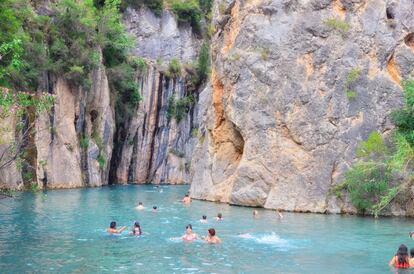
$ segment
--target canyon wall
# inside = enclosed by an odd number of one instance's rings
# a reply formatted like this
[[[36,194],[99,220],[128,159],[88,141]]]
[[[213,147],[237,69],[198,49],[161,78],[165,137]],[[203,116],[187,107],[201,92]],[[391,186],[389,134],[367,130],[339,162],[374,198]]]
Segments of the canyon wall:
[[[192,164],[191,196],[198,199],[225,202],[233,204],[306,212],[355,212],[348,202],[339,201],[330,191],[333,186],[342,182],[344,173],[354,160],[357,145],[374,130],[386,135],[393,128],[388,116],[391,111],[402,106],[403,102],[401,80],[413,77],[414,59],[413,37],[414,25],[414,3],[408,0],[394,1],[372,0],[325,0],[297,1],[293,0],[253,1],[215,1],[213,25],[217,28],[212,43],[212,63],[211,89],[205,89],[200,97],[201,111],[205,141],[197,145]]]
[[[0,188],[20,190],[34,185],[43,188],[69,188],[131,183],[165,183],[180,184],[189,182],[189,173],[192,151],[197,139],[192,132],[199,125],[195,119],[198,107],[193,104],[186,109],[184,117],[179,121],[167,115],[170,99],[173,95],[176,101],[191,94],[187,91],[184,68],[182,76],[172,77],[168,75],[168,64],[174,58],[184,65],[192,63],[196,60],[201,41],[195,37],[190,26],[177,24],[175,17],[171,12],[165,10],[159,18],[148,9],[144,7],[140,10],[126,9],[124,16],[124,22],[129,33],[135,38],[136,44],[132,51],[133,55],[144,58],[146,65],[145,71],[136,76],[136,80],[142,100],[133,111],[130,120],[123,121],[122,129],[116,128],[115,97],[109,86],[108,75],[101,58],[101,65],[90,74],[91,88],[85,88],[74,86],[58,75],[45,75],[39,91],[51,94],[56,98],[50,113],[41,113],[32,124],[35,129],[35,133],[25,146],[28,154],[25,160],[28,168],[24,169],[15,161],[0,170]],[[0,145],[0,153],[19,135],[14,126],[16,117],[12,116],[1,122],[8,125],[8,134]],[[199,96],[196,92],[190,96],[196,101]]]

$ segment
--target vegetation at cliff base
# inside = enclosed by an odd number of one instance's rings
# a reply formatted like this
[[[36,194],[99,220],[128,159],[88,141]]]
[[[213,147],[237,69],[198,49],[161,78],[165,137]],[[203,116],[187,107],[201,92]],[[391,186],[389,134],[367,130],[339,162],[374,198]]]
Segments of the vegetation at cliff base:
[[[388,140],[384,140],[383,136],[377,132],[373,132],[369,135],[368,139],[360,144],[357,150],[357,160],[346,173],[344,183],[332,188],[341,199],[341,191],[346,190],[352,203],[360,213],[378,215],[382,213],[392,201],[400,196],[408,187],[412,185],[414,178],[414,168],[413,164],[414,158],[414,81],[410,80],[403,83],[406,104],[402,109],[394,111],[391,116],[396,128],[391,136]]]

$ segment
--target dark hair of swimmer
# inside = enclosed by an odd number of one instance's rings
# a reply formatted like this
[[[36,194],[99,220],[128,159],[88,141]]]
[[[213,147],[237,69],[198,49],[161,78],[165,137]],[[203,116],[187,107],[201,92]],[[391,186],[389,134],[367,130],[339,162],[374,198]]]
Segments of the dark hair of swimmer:
[[[406,245],[402,244],[399,247],[396,255],[399,263],[402,264],[407,263],[408,261],[408,249]]]
[[[222,213],[218,213],[217,217],[220,218],[222,218]]]
[[[113,220],[110,224],[110,228],[113,229],[117,228],[116,227],[116,222],[114,221]]]
[[[153,206],[153,209],[156,210],[157,208],[157,206]]]
[[[414,258],[414,248],[411,248],[410,251],[410,257]]]
[[[142,202],[139,202],[139,205],[142,205]]]
[[[132,234],[137,234],[136,228],[138,228],[138,232],[139,230],[138,234],[142,234],[141,228],[140,225],[138,221],[135,221],[134,223],[134,227],[132,232],[134,233]]]
[[[185,197],[189,197],[189,194],[185,194]]]
[[[211,236],[215,236],[216,233],[214,228],[210,228],[209,230],[208,228],[208,231],[210,235]]]
[[[192,231],[192,225],[190,224],[189,223],[186,227],[186,229],[190,228]]]
[[[205,216],[204,214],[202,217],[203,220],[206,220],[207,218],[206,214]]]

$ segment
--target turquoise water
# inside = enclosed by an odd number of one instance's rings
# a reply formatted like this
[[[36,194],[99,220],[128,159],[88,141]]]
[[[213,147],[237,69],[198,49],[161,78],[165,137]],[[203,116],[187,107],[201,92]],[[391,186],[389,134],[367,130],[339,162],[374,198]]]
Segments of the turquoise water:
[[[394,273],[387,265],[399,244],[404,243],[414,248],[414,241],[409,239],[408,232],[414,229],[413,221],[409,219],[387,218],[377,220],[352,216],[345,216],[285,213],[284,219],[279,220],[274,212],[259,209],[259,218],[252,219],[252,209],[207,202],[195,201],[189,206],[184,206],[178,201],[189,188],[184,186],[162,186],[162,193],[150,186],[120,186],[92,189],[49,191],[45,194],[19,193],[17,199],[0,199],[0,273],[7,273]],[[208,228],[214,227],[224,244],[218,245],[209,245],[202,242],[184,243],[175,237],[183,235],[187,223],[192,223],[194,231],[200,235],[206,235]],[[111,220],[116,220],[118,224],[132,226],[134,219],[139,221],[145,234],[141,237],[106,235],[105,230]],[[142,201],[147,208],[142,212],[133,209],[138,201]],[[199,223],[202,214],[207,214],[209,221],[208,225]],[[223,213],[224,221],[218,222],[212,219],[219,212]],[[158,213],[151,212],[152,205],[160,207]]]

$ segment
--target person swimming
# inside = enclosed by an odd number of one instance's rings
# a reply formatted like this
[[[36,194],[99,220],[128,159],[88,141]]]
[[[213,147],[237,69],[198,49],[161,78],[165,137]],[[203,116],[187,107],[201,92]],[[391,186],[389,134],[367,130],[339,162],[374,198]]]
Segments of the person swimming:
[[[218,214],[216,218],[217,221],[222,221],[223,220],[222,213],[218,213]]]
[[[279,219],[283,219],[284,217],[280,210],[278,209],[276,209],[276,214],[277,214]]]
[[[184,198],[182,199],[182,203],[186,204],[190,204],[191,202],[191,197],[189,197],[189,194],[186,194]]]
[[[130,234],[135,235],[141,235],[142,233],[142,232],[139,222],[135,221],[131,232],[130,233]]]
[[[201,220],[200,218],[200,222],[203,223],[208,223],[207,218],[207,217],[208,216],[204,215],[203,215]]]
[[[389,265],[394,267],[398,269],[406,269],[410,267],[409,261],[408,250],[407,246],[403,244],[402,243],[399,247],[397,252],[395,256],[390,260]]]
[[[139,202],[138,206],[135,208],[138,210],[143,210],[146,208],[144,207],[142,202]]]
[[[113,221],[110,223],[110,227],[107,229],[107,233],[112,234],[110,235],[115,234],[121,234],[126,228],[126,226],[124,226],[119,229],[116,228],[116,223],[117,222]]]
[[[151,211],[156,212],[157,212],[157,206],[153,206],[153,210]]]
[[[185,235],[182,236],[183,241],[190,242],[194,240],[198,239],[198,235],[193,232],[192,230],[192,226],[193,225],[189,224],[186,226],[186,230]]]
[[[410,253],[409,264],[410,268],[413,268],[414,266],[414,248],[412,248],[410,249]]]
[[[208,235],[205,237],[204,238],[205,241],[210,244],[218,244],[222,242],[221,239],[216,236],[216,232],[214,228],[210,228],[209,230],[208,228]]]
[[[254,218],[258,217],[258,211],[257,210],[253,210],[253,216]]]

